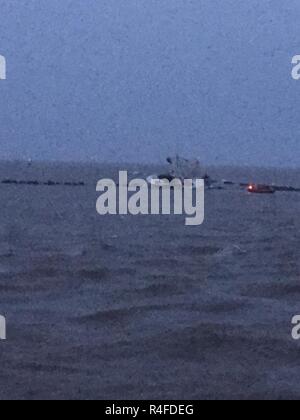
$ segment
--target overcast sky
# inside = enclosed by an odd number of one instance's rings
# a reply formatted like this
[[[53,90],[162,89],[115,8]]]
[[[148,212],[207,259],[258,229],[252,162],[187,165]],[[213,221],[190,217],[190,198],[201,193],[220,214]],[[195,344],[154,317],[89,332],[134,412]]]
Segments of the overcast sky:
[[[291,61],[293,56],[300,53],[300,4],[298,0],[144,0],[0,0],[0,53],[7,59],[7,81],[0,81],[0,159],[31,158],[36,159],[134,161],[156,161],[177,152],[187,156],[196,156],[208,163],[229,164],[300,166],[300,83],[291,78]]]

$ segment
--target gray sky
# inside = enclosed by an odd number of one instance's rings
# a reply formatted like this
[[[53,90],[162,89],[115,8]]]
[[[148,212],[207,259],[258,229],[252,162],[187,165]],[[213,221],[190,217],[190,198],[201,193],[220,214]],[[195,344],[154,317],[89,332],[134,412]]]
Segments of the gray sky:
[[[151,161],[161,160],[167,155],[178,152],[187,156],[196,156],[210,163],[229,164],[300,166],[300,83],[291,79],[291,58],[300,52],[300,4],[298,0],[144,0],[0,0],[1,19],[0,26],[0,52],[7,60],[7,81],[0,81],[0,158],[23,158],[72,160]]]

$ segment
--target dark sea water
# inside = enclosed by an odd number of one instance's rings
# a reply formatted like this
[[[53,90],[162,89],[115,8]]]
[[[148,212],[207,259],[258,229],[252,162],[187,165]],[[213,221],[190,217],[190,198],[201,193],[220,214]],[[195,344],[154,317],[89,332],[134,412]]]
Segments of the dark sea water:
[[[52,399],[56,398],[103,399],[153,399],[300,398],[299,381],[300,343],[291,339],[291,318],[300,312],[300,193],[284,193],[262,196],[249,195],[240,187],[229,187],[221,191],[206,191],[205,223],[198,227],[186,227],[182,216],[99,216],[96,212],[96,182],[103,177],[117,176],[117,171],[128,166],[41,164],[3,163],[0,167],[0,181],[5,179],[65,182],[84,182],[85,186],[58,186],[0,184],[2,205],[0,211],[0,314],[7,318],[7,341],[1,341],[0,398]],[[221,168],[211,168],[210,172],[215,178],[244,182],[256,182],[300,186],[300,171]],[[131,176],[137,172],[144,176],[156,171],[152,167],[129,167]]]

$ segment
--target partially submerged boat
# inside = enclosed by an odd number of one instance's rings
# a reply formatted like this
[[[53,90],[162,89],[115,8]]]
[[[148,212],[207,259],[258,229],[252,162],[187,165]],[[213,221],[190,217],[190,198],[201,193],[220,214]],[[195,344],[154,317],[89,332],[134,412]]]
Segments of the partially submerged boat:
[[[190,160],[177,156],[174,158],[167,158],[167,162],[170,166],[169,168],[169,172],[164,174],[157,174],[151,175],[147,178],[147,182],[151,185],[161,186],[165,183],[168,184],[177,180],[178,180],[181,185],[183,184],[184,180],[192,180],[193,186],[196,186],[196,179],[203,179],[206,187],[211,188],[214,182],[202,169],[200,163],[197,159]]]

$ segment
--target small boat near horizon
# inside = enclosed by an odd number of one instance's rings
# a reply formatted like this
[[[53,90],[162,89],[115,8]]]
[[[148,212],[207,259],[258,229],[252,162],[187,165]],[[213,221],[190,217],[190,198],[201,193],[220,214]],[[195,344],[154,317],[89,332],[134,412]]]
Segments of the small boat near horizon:
[[[256,184],[249,184],[247,188],[247,190],[249,193],[256,194],[274,194],[276,191],[274,187],[268,185]]]

